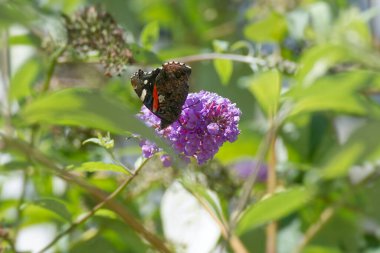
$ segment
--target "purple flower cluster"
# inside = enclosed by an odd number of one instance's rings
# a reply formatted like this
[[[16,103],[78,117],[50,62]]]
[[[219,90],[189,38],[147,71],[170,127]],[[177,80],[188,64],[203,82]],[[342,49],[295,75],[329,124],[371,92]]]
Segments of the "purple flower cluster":
[[[175,151],[186,159],[193,157],[197,160],[198,164],[202,164],[213,157],[218,151],[225,141],[232,142],[236,140],[239,133],[238,125],[241,112],[230,100],[213,93],[205,91],[201,91],[197,93],[189,93],[178,121],[166,128],[161,130],[158,127],[161,120],[151,112],[144,105],[139,116],[148,126],[152,126],[156,128],[156,132],[170,143]],[[148,158],[160,150],[155,144],[144,139],[140,144],[145,158]],[[161,158],[165,166],[170,166],[170,157],[164,154]]]

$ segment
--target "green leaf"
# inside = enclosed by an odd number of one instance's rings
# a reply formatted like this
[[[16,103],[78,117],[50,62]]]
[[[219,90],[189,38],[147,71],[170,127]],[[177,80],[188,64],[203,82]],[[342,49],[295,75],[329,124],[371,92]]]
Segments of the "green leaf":
[[[370,182],[370,187],[362,187],[358,189],[358,196],[357,198],[362,200],[362,209],[366,216],[369,217],[378,223],[380,222],[380,202],[378,201],[380,189],[380,180],[376,180]],[[376,171],[375,174],[376,176]]]
[[[366,149],[365,148],[362,143],[358,142],[357,142],[343,148],[341,151],[334,155],[333,159],[331,159],[325,167],[324,169],[324,173],[323,174],[326,179],[330,179],[345,175],[347,171],[358,159],[358,157],[362,155],[362,151]]]
[[[39,65],[36,59],[30,59],[30,60],[20,67],[13,77],[11,81],[10,92],[10,98],[13,99],[19,99],[30,95],[32,88],[33,82],[36,80],[39,73]]]
[[[82,142],[82,144],[92,143],[96,144],[100,146],[102,146],[102,143],[101,138],[89,138]]]
[[[267,72],[261,73],[250,80],[249,85],[249,89],[256,98],[260,106],[266,115],[270,117],[276,114],[278,109],[279,104],[279,100],[281,88],[281,78],[279,72],[276,70],[272,70]]]
[[[260,225],[273,220],[277,220],[295,211],[300,208],[307,203],[310,199],[312,195],[311,191],[303,187],[295,187],[282,192],[276,193],[269,197],[263,199],[247,208],[246,212],[244,213],[239,222],[237,228],[237,233],[240,235]]]
[[[354,82],[356,82],[356,87],[366,89],[366,91],[373,92],[380,90],[380,73],[375,71],[365,70],[355,70],[357,71],[353,71],[341,74],[342,75],[351,75],[353,76],[348,76],[345,81]]]
[[[348,208],[341,208],[335,209],[334,213],[327,223],[320,227],[318,231],[310,242],[311,246],[319,246],[317,245],[329,246],[331,250],[327,252],[335,253],[336,252],[342,253],[349,252],[360,252],[363,247],[362,241],[357,238],[362,238],[363,234],[362,230],[360,225],[364,215],[361,206],[357,206],[348,200],[348,199],[356,197],[356,193],[347,198],[347,205],[352,205],[356,208],[360,210],[360,215],[358,212]],[[306,247],[304,252],[325,252],[327,251],[308,251]],[[345,186],[350,187],[350,184]],[[336,249],[334,252],[334,248]]]
[[[29,33],[28,34],[16,35],[11,36],[9,39],[10,46],[11,45],[19,45],[34,46],[38,46],[42,43],[40,38],[33,34]]]
[[[212,44],[213,46],[214,51],[220,53],[227,51],[229,47],[229,43],[228,41],[220,40],[213,40]]]
[[[84,126],[106,130],[117,133],[123,133],[134,128],[141,127],[142,123],[137,120],[132,112],[122,105],[95,91],[77,88],[72,88],[49,94],[33,101],[24,108],[22,115],[27,122],[34,123],[40,122],[52,124],[65,125]]]
[[[83,142],[82,144],[90,143],[94,143],[105,148],[106,149],[110,149],[114,148],[114,141],[111,137],[109,133],[109,131],[106,136],[102,136],[101,133],[98,133],[98,138],[90,138],[84,141]]]
[[[245,37],[253,41],[260,42],[279,42],[283,40],[286,35],[287,31],[287,24],[286,19],[281,15],[276,13],[272,13],[265,18],[254,23],[247,25],[244,29],[244,33]]]
[[[33,21],[36,17],[35,12],[31,7],[31,3],[30,3],[26,1],[1,1],[0,4],[0,28],[4,28],[8,26],[14,25],[15,23],[19,24],[28,25],[29,22]],[[25,14],[28,13],[28,15]]]
[[[324,75],[330,67],[338,62],[343,61],[349,61],[352,57],[349,48],[344,46],[332,44],[322,44],[324,45],[314,47],[306,52],[303,56],[299,65],[302,66],[297,73],[296,77],[299,82],[300,86],[306,87],[310,85],[318,78]]]
[[[152,129],[148,127],[135,117],[135,113],[130,110],[124,105],[114,99],[108,97],[96,91],[80,88],[71,88],[45,95],[33,101],[24,108],[22,112],[22,118],[29,124],[40,123],[52,125],[61,125],[82,126],[104,130],[120,134],[125,134],[130,131],[135,134],[139,134],[145,138],[150,139],[166,151],[170,155],[175,158],[176,156],[173,151],[162,139],[158,138]]]
[[[76,242],[71,244],[70,245],[69,252],[74,253],[92,252],[93,253],[116,252],[112,250],[109,250],[114,248],[114,246],[109,240],[105,239],[99,231],[99,228],[94,228],[91,230],[87,230],[86,233],[82,233],[76,238]]]
[[[56,214],[66,220],[70,222],[71,222],[71,215],[67,208],[65,203],[62,200],[54,198],[42,198],[33,202],[33,205],[35,205],[48,210]]]
[[[116,213],[108,209],[106,209],[102,208],[98,210],[95,214],[95,216],[100,217],[102,217],[110,219],[115,219],[115,221],[118,217]]]
[[[142,47],[135,43],[130,43],[129,46],[133,53],[134,59],[141,64],[160,64],[163,62],[162,61],[156,54],[149,50]]]
[[[346,32],[346,36],[352,36],[352,34],[355,34],[355,40],[356,38],[355,44],[364,48],[367,47],[368,49],[371,45],[371,41],[372,37],[370,27],[366,24],[368,24],[368,20],[367,22],[359,20],[358,20],[351,22],[347,28]]]
[[[146,25],[141,33],[140,38],[141,44],[145,49],[150,50],[152,49],[156,41],[158,40],[159,36],[159,25],[157,21],[152,21],[154,22],[151,22]]]
[[[107,171],[112,171],[125,174],[130,175],[130,174],[126,169],[119,165],[113,164],[109,164],[101,162],[86,162],[82,164],[81,163],[80,167],[76,167],[75,170],[82,171],[90,172]]]
[[[30,165],[28,162],[20,160],[11,160],[11,161],[3,163],[0,166],[0,171],[2,171],[2,173],[7,172],[5,171],[10,172],[18,170],[22,170]]]
[[[361,114],[365,114],[370,107],[376,111],[376,107],[373,107],[363,95],[357,91],[361,88],[367,86],[372,82],[375,77],[370,72],[362,71],[354,71],[325,77],[319,79],[311,85],[307,87],[295,87],[286,94],[283,98],[289,98],[295,101],[294,102],[290,115],[295,115],[306,112],[330,110],[338,112]]]
[[[214,66],[223,85],[229,84],[228,83],[231,77],[233,69],[233,64],[231,60],[228,60],[218,59],[213,61]]]
[[[368,158],[372,158],[371,155],[379,151],[380,145],[380,137],[378,133],[380,126],[380,122],[370,122],[355,131],[346,143],[340,147],[331,152],[328,160],[324,164],[322,174],[325,179],[333,179],[339,177],[345,176],[347,172],[353,165],[358,164],[366,160],[368,161]]]
[[[221,59],[217,59],[213,61],[213,62],[215,69],[223,85],[227,85],[231,77],[233,69],[233,62],[230,60]],[[212,44],[213,44],[213,48],[215,52],[222,53],[228,50],[230,44],[226,41],[220,40],[214,40]]]
[[[339,247],[333,248],[335,247],[330,247],[322,246],[310,245],[312,246],[308,246],[301,252],[306,253],[341,253],[342,251],[337,248]]]
[[[332,39],[334,42],[338,41],[343,44],[349,44],[356,47],[364,49],[369,49],[371,46],[371,28],[367,25],[370,19],[377,15],[378,10],[375,10],[375,8],[364,11],[364,12],[356,8],[349,8],[341,12],[338,19],[334,22],[333,29],[325,29],[326,39],[324,40]]]
[[[306,87],[312,84],[315,80],[324,75],[330,68],[338,63],[356,62],[374,69],[380,69],[380,63],[379,56],[377,53],[358,47],[357,47],[344,43],[339,44],[335,43],[333,44],[321,44],[306,51],[301,60],[299,65],[300,67],[296,75],[296,79],[300,86]]]
[[[248,55],[252,55],[253,53],[253,48],[251,43],[245,40],[240,40],[238,41],[237,41],[230,46],[230,49],[233,51],[237,51],[243,49],[247,49],[248,51]]]

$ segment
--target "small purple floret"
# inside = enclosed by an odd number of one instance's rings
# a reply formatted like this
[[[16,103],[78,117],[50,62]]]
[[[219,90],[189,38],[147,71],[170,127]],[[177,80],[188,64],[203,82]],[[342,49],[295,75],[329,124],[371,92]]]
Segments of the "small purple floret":
[[[217,123],[210,123],[207,127],[208,131],[211,135],[215,135],[218,134],[219,130],[219,127]]]
[[[161,156],[160,159],[164,167],[170,167],[171,165],[171,160],[169,156],[170,155],[168,155],[165,154]]]
[[[190,93],[183,107],[179,120],[163,130],[159,130],[160,119],[151,112],[143,105],[139,118],[145,121],[147,125],[155,127],[158,134],[166,139],[177,153],[188,158],[193,157],[197,160],[198,164],[202,164],[214,157],[223,143],[227,141],[232,142],[236,140],[240,132],[238,128],[241,112],[230,100],[213,93],[205,91],[201,91],[197,93]],[[154,143],[147,141],[141,141],[140,145],[142,148],[144,157],[148,158],[160,150]]]
[[[142,152],[144,157],[150,157],[154,154],[159,151],[159,149],[154,143],[149,141],[150,140],[142,140],[140,143],[140,147],[142,148]]]

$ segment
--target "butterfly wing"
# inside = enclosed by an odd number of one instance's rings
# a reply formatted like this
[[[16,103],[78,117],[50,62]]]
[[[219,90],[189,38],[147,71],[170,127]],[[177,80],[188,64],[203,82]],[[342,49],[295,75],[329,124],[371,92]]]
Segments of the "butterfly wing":
[[[147,108],[153,112],[153,107],[155,102],[154,99],[153,92],[154,94],[155,81],[157,76],[160,71],[160,69],[156,69],[150,72],[145,72],[141,70],[137,71],[131,78],[131,83],[136,93],[140,99]]]
[[[160,129],[164,129],[178,119],[181,113],[183,104],[185,103],[189,90],[188,80],[191,73],[191,68],[183,63],[175,62],[169,62],[162,65],[163,66],[150,72],[145,72],[141,70],[137,71],[131,78],[132,85],[136,93],[147,108],[153,113],[161,119]]]
[[[161,118],[161,123],[160,127],[161,129],[165,128],[174,122],[178,119],[181,113],[183,104],[185,103],[189,90],[189,84],[188,86],[189,77],[191,73],[191,68],[183,63],[174,62],[170,62],[164,64],[161,71],[157,74],[156,81],[157,93],[159,105],[158,110],[154,113]]]

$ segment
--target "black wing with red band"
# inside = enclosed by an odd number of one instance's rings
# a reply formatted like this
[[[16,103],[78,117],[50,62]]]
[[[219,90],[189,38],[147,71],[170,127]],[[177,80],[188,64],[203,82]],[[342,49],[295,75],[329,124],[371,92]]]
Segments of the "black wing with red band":
[[[189,90],[188,80],[191,73],[191,68],[184,63],[174,62],[163,63],[162,67],[161,67],[149,72],[145,72],[141,70],[137,71],[131,78],[132,85],[135,91],[146,107],[161,119],[161,123],[160,128],[163,129],[170,125],[178,119],[181,113],[183,104],[185,103]]]

